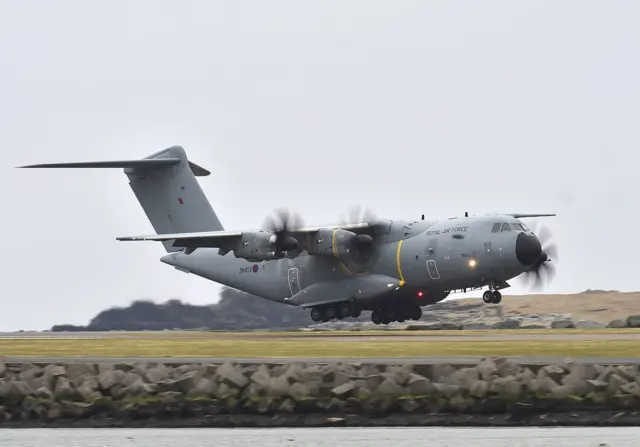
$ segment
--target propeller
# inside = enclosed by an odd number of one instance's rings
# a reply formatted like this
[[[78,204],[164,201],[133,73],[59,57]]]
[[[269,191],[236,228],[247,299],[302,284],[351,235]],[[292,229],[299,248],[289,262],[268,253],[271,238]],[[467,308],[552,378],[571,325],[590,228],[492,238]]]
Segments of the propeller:
[[[558,258],[558,251],[557,246],[554,242],[550,242],[553,236],[551,231],[544,225],[538,231],[534,224],[533,232],[538,238],[542,247],[542,252],[540,257],[528,271],[523,273],[521,279],[525,286],[534,290],[539,290],[550,283],[556,277],[556,269],[555,265],[549,262],[557,262]]]
[[[279,208],[274,211],[272,215],[267,217],[262,225],[262,229],[275,234],[275,252],[278,253],[295,250],[298,246],[298,241],[294,238],[286,234],[290,230],[304,227],[304,221],[300,215],[296,212],[291,211],[285,208]]]
[[[359,234],[353,238],[351,252],[355,257],[357,262],[366,262],[367,259],[374,241],[371,235],[367,234]],[[349,209],[346,217],[342,216],[340,220],[340,224],[352,224],[365,222],[373,224],[376,220],[376,215],[372,210],[363,208],[359,206],[354,206]]]

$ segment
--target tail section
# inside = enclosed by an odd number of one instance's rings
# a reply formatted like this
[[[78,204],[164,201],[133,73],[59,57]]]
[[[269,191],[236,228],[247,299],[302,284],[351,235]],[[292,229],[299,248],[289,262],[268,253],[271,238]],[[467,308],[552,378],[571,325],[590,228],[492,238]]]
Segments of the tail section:
[[[208,176],[210,172],[188,160],[186,153],[181,146],[173,146],[140,160],[93,162],[45,164],[22,166],[26,168],[123,168],[132,189],[157,234],[187,233],[225,230],[197,181],[196,176]],[[163,242],[167,252],[181,251],[180,247],[172,247],[173,240]]]

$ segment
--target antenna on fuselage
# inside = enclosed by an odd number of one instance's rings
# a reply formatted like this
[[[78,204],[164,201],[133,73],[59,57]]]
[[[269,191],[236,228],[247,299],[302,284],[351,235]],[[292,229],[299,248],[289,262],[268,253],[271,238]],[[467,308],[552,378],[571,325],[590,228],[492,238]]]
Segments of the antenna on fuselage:
[[[425,215],[423,214],[422,213],[421,220],[424,220],[425,219]]]
[[[468,212],[465,212],[465,217],[468,217]]]

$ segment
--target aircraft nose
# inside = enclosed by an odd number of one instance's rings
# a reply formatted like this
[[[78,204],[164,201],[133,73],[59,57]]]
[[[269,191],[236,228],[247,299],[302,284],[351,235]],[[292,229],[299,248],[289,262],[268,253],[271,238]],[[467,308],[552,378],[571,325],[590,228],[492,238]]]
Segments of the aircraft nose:
[[[516,243],[516,256],[519,262],[525,266],[529,266],[534,264],[542,254],[542,249],[541,244],[537,237],[533,235],[522,233],[520,233],[517,238]]]

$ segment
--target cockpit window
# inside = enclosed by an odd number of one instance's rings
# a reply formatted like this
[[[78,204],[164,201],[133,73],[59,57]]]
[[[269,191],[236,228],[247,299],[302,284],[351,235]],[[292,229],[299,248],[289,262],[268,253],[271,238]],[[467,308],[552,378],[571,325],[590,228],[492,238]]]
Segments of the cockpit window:
[[[511,223],[510,225],[513,230],[516,231],[524,231],[524,229],[521,224],[517,223]]]
[[[503,232],[506,232],[511,231],[511,228],[508,223],[504,223],[503,225],[502,223],[502,227],[501,231]]]
[[[523,223],[520,224],[524,231],[528,231],[526,232],[530,231],[528,227]]]
[[[501,225],[500,223],[495,223],[497,224],[494,224],[492,229],[492,233],[496,233],[500,231]]]

